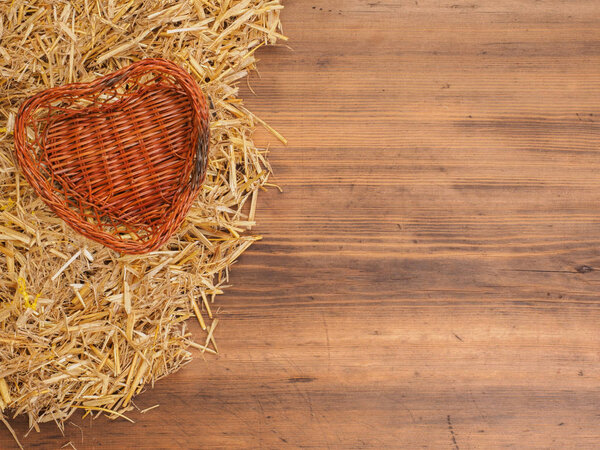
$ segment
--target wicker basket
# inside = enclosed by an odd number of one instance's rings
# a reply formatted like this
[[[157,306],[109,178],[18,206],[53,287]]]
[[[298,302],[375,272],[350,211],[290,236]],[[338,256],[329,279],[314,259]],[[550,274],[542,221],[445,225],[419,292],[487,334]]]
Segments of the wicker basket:
[[[205,99],[197,84],[188,73],[174,63],[159,59],[145,59],[91,82],[70,84],[43,91],[27,99],[20,108],[15,125],[15,151],[21,170],[30,184],[52,210],[78,232],[113,249],[126,253],[142,253],[154,250],[163,245],[180,225],[197,195],[205,176],[209,138],[208,109]]]

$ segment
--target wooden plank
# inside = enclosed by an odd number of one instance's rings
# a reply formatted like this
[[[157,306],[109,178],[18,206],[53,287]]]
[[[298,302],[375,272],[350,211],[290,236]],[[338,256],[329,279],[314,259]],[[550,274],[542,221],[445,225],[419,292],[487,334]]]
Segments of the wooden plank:
[[[132,413],[136,426],[120,420],[75,421],[84,432],[69,424],[63,438],[51,423],[24,441],[30,447],[72,442],[79,448],[204,448],[208,447],[497,448],[595,448],[600,440],[597,379],[599,368],[600,274],[600,143],[598,71],[600,60],[600,4],[596,1],[434,0],[289,0],[282,17],[289,44],[259,50],[261,77],[250,80],[256,95],[243,88],[246,105],[290,140],[285,149],[261,130],[255,139],[272,143],[271,158],[283,195],[273,189],[258,199],[256,232],[265,236],[232,268],[231,287],[220,301],[218,338],[221,355],[199,358],[134,401],[141,408],[162,405],[146,414]],[[0,448],[12,446],[8,433],[0,433]],[[20,436],[27,429],[24,419],[15,424]]]

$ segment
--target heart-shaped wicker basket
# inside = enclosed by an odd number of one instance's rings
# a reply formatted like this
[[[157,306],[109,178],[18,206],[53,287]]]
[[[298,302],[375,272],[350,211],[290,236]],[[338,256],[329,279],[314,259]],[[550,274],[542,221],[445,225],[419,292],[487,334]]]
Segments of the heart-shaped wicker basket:
[[[164,244],[180,225],[197,195],[205,177],[209,139],[208,107],[199,86],[187,72],[172,62],[160,59],[145,59],[89,83],[76,83],[45,90],[27,99],[20,108],[15,125],[15,151],[21,170],[30,184],[52,210],[78,232],[113,249],[126,253],[142,253],[154,250]]]

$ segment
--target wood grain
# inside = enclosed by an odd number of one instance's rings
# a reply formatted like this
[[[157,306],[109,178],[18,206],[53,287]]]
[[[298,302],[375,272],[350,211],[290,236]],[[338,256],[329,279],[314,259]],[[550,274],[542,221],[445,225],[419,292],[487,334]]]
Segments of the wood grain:
[[[257,232],[265,237],[242,257],[231,273],[232,286],[221,300],[220,357],[200,358],[138,398],[140,408],[161,404],[146,414],[133,414],[136,425],[121,421],[75,421],[84,432],[69,424],[63,438],[52,424],[25,439],[26,447],[56,448],[70,440],[79,448],[286,448],[596,448],[600,438],[599,344],[600,300],[600,90],[598,86],[600,55],[600,4],[595,0],[448,0],[288,0],[282,17],[289,44],[260,50],[260,77],[251,77],[254,92],[242,90],[249,106],[291,141],[285,149],[263,131],[256,134],[257,141],[272,144],[271,160],[283,195],[272,189],[260,199]],[[9,434],[0,431],[0,448],[12,448]],[[27,425],[19,420],[16,428],[21,436]]]

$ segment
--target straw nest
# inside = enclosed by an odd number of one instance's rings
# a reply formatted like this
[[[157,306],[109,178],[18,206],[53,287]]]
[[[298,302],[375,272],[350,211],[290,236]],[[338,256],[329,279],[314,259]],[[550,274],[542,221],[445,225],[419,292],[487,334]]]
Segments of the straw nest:
[[[236,86],[255,66],[255,52],[259,47],[285,38],[280,33],[280,0],[93,1],[0,0],[0,412],[0,418],[10,430],[9,417],[26,413],[31,429],[38,429],[38,423],[53,421],[62,429],[65,420],[78,410],[90,415],[105,414],[112,418],[124,417],[132,407],[132,398],[148,385],[178,369],[191,358],[190,347],[212,354],[218,351],[215,339],[216,317],[215,298],[226,287],[230,265],[259,237],[244,233],[254,225],[258,192],[266,186],[270,168],[265,151],[256,148],[251,137],[256,123],[265,124],[279,139],[284,139],[244,107]],[[151,57],[169,58],[187,69],[199,82],[211,105],[211,149],[205,185],[181,228],[160,251],[144,255],[122,255],[76,234],[50,211],[19,174],[13,155],[13,131],[16,111],[23,99],[45,88],[77,81],[89,81],[141,59]],[[206,334],[191,336],[185,320],[195,317]]]

